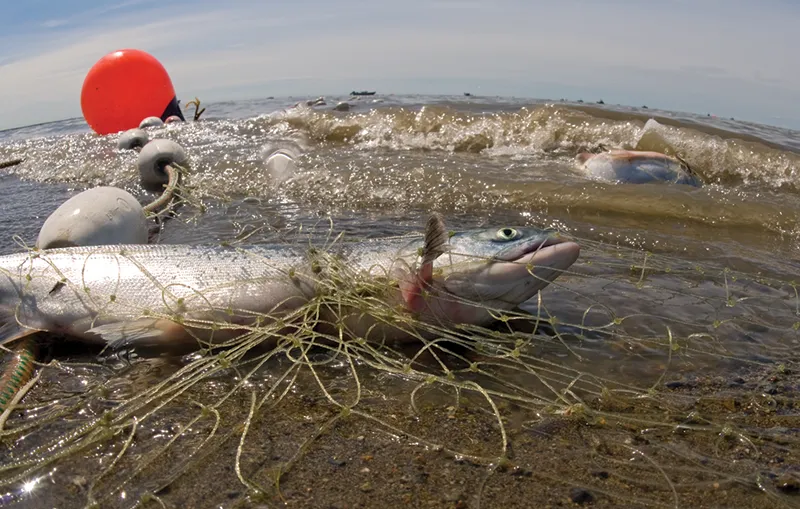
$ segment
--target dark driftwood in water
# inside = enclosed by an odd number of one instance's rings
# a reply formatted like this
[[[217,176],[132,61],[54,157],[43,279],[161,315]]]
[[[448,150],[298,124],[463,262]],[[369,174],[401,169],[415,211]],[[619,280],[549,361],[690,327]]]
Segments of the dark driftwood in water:
[[[23,161],[23,159],[16,159],[7,161],[3,162],[0,162],[0,169],[2,169],[15,166],[21,164]]]

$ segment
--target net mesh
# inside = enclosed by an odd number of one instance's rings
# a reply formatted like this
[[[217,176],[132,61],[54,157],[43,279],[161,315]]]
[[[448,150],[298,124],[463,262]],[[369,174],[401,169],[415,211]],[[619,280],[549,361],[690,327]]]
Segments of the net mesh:
[[[789,507],[797,505],[800,417],[796,409],[800,304],[790,262],[767,273],[738,270],[723,263],[695,262],[580,238],[582,259],[519,311],[496,311],[497,323],[490,328],[424,322],[398,309],[387,296],[393,287],[389,277],[361,278],[324,246],[313,251],[319,290],[313,301],[279,316],[264,316],[239,337],[180,358],[109,354],[103,363],[55,360],[40,365],[38,382],[1,428],[0,482],[3,502],[100,507],[251,506],[281,504],[353,506],[375,502],[453,507],[504,507],[565,501],[632,507],[682,507],[686,506]],[[382,341],[387,329],[404,331],[405,342]],[[193,327],[224,328],[226,323],[196,322]],[[374,325],[366,333],[350,330],[361,322]]]

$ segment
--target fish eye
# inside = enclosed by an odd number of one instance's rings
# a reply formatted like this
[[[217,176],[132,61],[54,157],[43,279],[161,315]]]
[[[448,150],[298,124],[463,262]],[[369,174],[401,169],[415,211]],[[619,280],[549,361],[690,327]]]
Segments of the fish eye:
[[[520,235],[519,231],[513,228],[502,228],[497,231],[496,235],[496,239],[500,241],[508,241],[517,239]]]

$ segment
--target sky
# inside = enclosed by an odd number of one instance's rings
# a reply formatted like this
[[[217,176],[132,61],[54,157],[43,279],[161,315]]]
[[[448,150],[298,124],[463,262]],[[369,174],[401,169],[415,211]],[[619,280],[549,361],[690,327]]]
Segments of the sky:
[[[101,56],[120,48],[138,48],[153,54],[166,68],[183,103],[198,95],[204,102],[268,97],[343,94],[355,89],[376,89],[381,93],[472,94],[595,101],[717,115],[800,129],[800,74],[795,33],[800,23],[800,3],[795,0],[482,0],[279,0],[134,0],[112,1],[66,0],[29,0],[4,3],[0,39],[0,129],[80,116],[80,91],[86,73]]]

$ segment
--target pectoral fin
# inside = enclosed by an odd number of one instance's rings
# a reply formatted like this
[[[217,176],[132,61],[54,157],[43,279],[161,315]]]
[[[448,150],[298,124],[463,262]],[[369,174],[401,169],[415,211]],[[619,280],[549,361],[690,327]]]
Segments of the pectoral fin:
[[[88,330],[87,332],[101,336],[111,348],[118,348],[126,346],[136,346],[142,343],[151,343],[179,325],[173,322],[167,320],[151,318],[144,318],[135,320],[111,323],[98,326]]]
[[[447,250],[449,235],[440,214],[433,214],[429,219],[425,229],[424,245],[421,251],[421,264],[417,271],[400,280],[399,284],[403,301],[410,312],[418,312],[425,308],[425,301],[422,292],[431,285],[433,276],[433,262]]]

